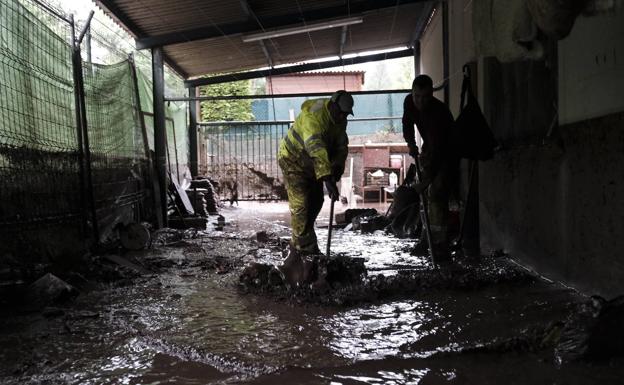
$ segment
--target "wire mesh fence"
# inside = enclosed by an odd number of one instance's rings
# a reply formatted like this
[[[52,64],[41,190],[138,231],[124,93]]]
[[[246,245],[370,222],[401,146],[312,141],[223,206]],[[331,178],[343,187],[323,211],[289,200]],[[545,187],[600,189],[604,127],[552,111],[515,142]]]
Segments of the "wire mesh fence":
[[[132,63],[125,61],[112,65],[87,65],[83,67],[88,134],[94,201],[100,239],[104,240],[110,236],[116,223],[125,223],[136,221],[150,213],[148,182],[149,166],[145,136],[138,111],[139,107]]]
[[[82,236],[81,225],[83,208],[79,179],[79,157],[75,117],[74,88],[72,77],[72,51],[68,42],[71,35],[71,25],[30,1],[0,0],[0,203],[0,231],[2,235],[2,248],[12,250],[19,244],[27,248],[32,242],[22,242],[22,237],[47,238],[63,225],[71,230],[64,234],[69,238]],[[55,239],[46,239],[50,247]],[[55,19],[57,23],[47,23],[51,19]]]
[[[32,0],[0,0],[0,255],[11,254],[38,259],[83,251],[94,228],[101,228],[98,241],[104,241],[113,236],[115,223],[149,218],[153,211],[150,199],[148,150],[145,127],[141,123],[137,83],[132,64],[128,59],[113,65],[92,64],[73,59],[74,26],[69,18],[45,4]],[[97,214],[91,219],[88,215],[91,206]],[[76,80],[76,73],[82,73],[82,81]],[[85,193],[88,186],[93,194]]]

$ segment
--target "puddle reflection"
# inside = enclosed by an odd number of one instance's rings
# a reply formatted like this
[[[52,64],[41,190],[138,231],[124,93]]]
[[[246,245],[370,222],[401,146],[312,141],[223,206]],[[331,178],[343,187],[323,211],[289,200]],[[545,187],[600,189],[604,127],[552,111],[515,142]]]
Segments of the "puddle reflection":
[[[379,359],[388,356],[400,356],[406,347],[426,336],[436,333],[436,330],[427,322],[438,316],[435,305],[417,301],[403,301],[359,308],[338,314],[328,320],[324,320],[323,329],[332,336],[328,346],[337,354],[355,361],[362,360]]]

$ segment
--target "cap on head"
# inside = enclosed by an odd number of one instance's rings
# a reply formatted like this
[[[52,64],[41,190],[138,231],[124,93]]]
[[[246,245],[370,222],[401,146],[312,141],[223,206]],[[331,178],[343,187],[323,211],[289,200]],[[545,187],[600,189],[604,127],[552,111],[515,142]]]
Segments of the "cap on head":
[[[330,100],[336,104],[341,111],[348,114],[353,115],[353,110],[354,100],[351,94],[344,90],[338,90],[332,95]]]

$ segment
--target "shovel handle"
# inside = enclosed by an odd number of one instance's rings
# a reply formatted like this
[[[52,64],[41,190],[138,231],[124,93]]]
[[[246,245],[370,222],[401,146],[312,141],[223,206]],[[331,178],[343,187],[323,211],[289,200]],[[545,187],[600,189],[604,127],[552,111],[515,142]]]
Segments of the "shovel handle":
[[[331,199],[330,212],[329,220],[328,235],[326,253],[326,257],[328,258],[330,257],[330,253],[331,239],[333,223],[334,209],[334,205],[335,201],[334,200],[330,198]]]
[[[422,218],[424,226],[430,253],[431,261],[434,267],[436,266],[436,259],[434,254],[434,250],[432,240],[431,230],[429,220],[429,216],[425,192],[424,191],[420,193],[420,199],[422,207]],[[416,167],[416,171],[419,183],[422,181],[422,175],[418,158],[418,154],[416,154],[415,161]]]

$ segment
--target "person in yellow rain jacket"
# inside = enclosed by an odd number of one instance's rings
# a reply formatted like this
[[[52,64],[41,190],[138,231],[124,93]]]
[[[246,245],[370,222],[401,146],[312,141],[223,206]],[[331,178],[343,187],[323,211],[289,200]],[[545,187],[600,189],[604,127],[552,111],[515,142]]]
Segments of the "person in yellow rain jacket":
[[[347,116],[353,113],[353,98],[348,92],[341,90],[334,93],[330,99],[319,99],[307,100],[302,104],[301,112],[280,143],[278,161],[283,173],[286,186],[291,217],[292,236],[290,242],[291,252],[301,255],[320,254],[314,229],[314,223],[323,205],[323,184],[327,190],[330,197],[334,201],[340,199],[336,184],[342,175],[348,151],[348,138],[346,132]]]

